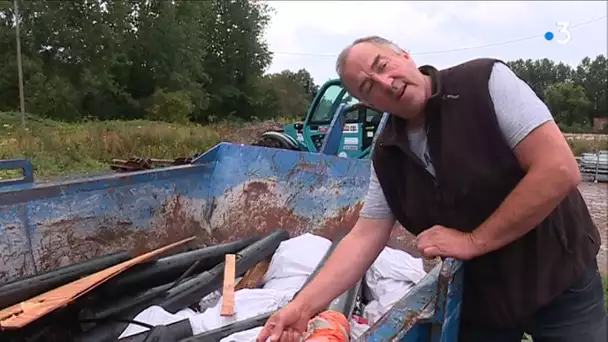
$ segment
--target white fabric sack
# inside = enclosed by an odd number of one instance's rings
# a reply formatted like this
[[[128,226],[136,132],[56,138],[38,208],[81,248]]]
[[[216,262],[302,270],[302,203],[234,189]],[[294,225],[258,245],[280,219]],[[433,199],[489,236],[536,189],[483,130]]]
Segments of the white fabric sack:
[[[202,332],[214,329],[239,321],[272,311],[276,310],[286,305],[289,301],[291,297],[290,293],[272,290],[273,289],[242,289],[235,292],[235,314],[232,316],[220,316],[222,300],[220,300],[216,305],[197,315],[191,319],[192,328],[195,335]]]
[[[220,342],[255,342],[256,340],[263,328],[263,326],[259,326],[261,327],[258,327],[243,331],[235,333],[220,340]]]
[[[268,269],[262,281],[264,288],[271,289],[295,292],[300,289],[306,280],[314,271],[330,247],[332,242],[325,238],[308,233],[283,241],[276,250],[273,256]]]
[[[426,274],[423,267],[423,263],[421,258],[415,258],[406,252],[388,247],[385,247],[366,273],[366,283],[370,290],[373,299],[378,299],[384,295],[390,293],[403,289],[404,283],[408,283],[410,287],[414,284],[418,283]]]
[[[366,273],[366,284],[371,295],[371,301],[365,307],[363,311],[364,318],[372,325],[400,299],[407,294],[413,286],[426,276],[426,272],[424,271],[422,259],[414,257],[403,251],[395,249],[386,246],[384,249]]]

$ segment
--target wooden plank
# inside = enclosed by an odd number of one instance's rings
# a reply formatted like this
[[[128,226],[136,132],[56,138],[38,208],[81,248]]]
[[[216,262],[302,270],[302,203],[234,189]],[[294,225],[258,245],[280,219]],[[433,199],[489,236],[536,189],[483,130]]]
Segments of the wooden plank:
[[[246,272],[246,273],[236,286],[235,291],[246,288],[249,289],[257,288],[261,284],[262,280],[268,269],[270,264],[271,259],[270,257],[265,260],[263,260],[258,263],[253,267]]]
[[[135,265],[153,258],[171,249],[191,241],[196,237],[191,237],[157,249],[95,273],[39,295],[27,300],[4,309],[0,311],[0,330],[18,329],[57,309],[66,305],[72,301],[80,297],[106,281]]]
[[[236,258],[235,254],[226,254],[225,259],[224,279],[222,299],[221,316],[234,316],[235,297],[234,293],[235,281],[235,276]]]

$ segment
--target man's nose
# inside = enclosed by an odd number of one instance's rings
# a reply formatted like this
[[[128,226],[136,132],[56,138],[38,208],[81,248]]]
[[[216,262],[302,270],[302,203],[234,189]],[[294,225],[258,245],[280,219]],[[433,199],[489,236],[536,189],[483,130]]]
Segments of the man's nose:
[[[381,86],[382,89],[389,90],[393,90],[396,86],[394,78],[387,75],[374,75],[374,80],[377,84]]]

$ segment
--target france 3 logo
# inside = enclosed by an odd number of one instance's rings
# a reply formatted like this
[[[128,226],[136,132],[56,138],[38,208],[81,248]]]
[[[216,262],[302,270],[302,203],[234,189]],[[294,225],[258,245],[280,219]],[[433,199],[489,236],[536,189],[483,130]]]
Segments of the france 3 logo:
[[[561,36],[561,39],[556,39],[555,41],[560,44],[566,44],[571,41],[572,36],[569,29],[570,25],[570,21],[561,21],[556,23],[556,25],[558,28],[559,35]],[[554,40],[556,35],[551,31],[549,31],[544,34],[544,38],[548,41],[550,41]]]

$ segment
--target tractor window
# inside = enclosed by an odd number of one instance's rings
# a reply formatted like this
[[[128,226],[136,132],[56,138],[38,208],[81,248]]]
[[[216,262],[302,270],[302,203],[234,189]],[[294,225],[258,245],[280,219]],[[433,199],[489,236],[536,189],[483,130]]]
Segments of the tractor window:
[[[373,123],[377,124],[381,121],[383,114],[384,113],[378,112],[379,111],[369,109],[366,113],[366,122],[369,123]]]
[[[342,103],[346,104],[346,106],[351,106],[357,104],[359,101],[355,98],[350,95],[350,94],[346,93],[344,98],[342,99],[341,103]],[[358,110],[356,111],[352,111],[346,114],[345,120],[350,123],[359,121],[359,112]]]
[[[344,89],[339,85],[332,85],[327,88],[323,94],[317,106],[317,107],[310,120],[311,123],[319,124],[323,124],[331,122],[333,115],[333,106],[336,101],[341,94]]]

